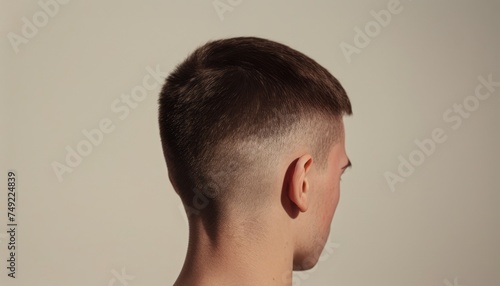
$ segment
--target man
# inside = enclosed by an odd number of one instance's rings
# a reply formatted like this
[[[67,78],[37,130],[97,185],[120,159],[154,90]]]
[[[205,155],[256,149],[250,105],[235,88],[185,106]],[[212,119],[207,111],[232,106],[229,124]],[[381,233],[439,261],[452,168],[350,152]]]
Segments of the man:
[[[183,202],[189,221],[189,244],[184,265],[175,285],[291,285],[292,270],[308,270],[316,264],[329,235],[331,221],[339,200],[340,176],[351,165],[345,151],[343,116],[353,114],[349,98],[340,84],[327,70],[305,55],[284,45],[264,39],[251,37],[239,37],[210,42],[198,48],[169,75],[159,97],[159,117],[160,133],[170,181]]]

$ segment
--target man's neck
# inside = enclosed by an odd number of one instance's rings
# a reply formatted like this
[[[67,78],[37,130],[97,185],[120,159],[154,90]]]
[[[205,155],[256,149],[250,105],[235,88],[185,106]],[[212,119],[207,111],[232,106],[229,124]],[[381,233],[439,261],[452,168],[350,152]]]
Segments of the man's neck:
[[[293,261],[293,244],[286,232],[279,229],[260,226],[256,229],[239,224],[228,224],[218,233],[217,238],[209,238],[201,223],[192,222],[190,226],[190,239],[186,259],[181,272],[174,286],[221,285],[274,285],[278,286],[291,285]]]

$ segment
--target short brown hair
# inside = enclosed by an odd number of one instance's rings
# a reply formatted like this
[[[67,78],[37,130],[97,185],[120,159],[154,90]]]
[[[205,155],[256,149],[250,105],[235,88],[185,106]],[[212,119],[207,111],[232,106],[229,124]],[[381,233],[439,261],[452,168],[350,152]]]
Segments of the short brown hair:
[[[248,209],[255,207],[256,202],[251,202],[251,183],[269,175],[277,156],[293,147],[291,134],[314,134],[303,144],[309,144],[317,164],[323,167],[330,147],[338,138],[338,124],[344,114],[351,115],[352,111],[348,96],[338,80],[319,64],[305,55],[283,44],[257,37],[238,37],[208,42],[197,49],[169,75],[159,97],[159,122],[161,139],[170,179],[185,205],[192,207],[201,191],[210,201],[209,205],[200,203],[204,209],[194,206],[209,215],[211,220],[217,220],[229,203],[247,204]]]

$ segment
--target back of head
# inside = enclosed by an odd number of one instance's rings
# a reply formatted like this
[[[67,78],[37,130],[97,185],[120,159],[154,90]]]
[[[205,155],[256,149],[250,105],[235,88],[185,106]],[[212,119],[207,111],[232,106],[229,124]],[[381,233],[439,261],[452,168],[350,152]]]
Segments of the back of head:
[[[269,184],[277,175],[274,168],[282,156],[299,145],[309,147],[318,166],[324,166],[329,148],[338,138],[339,123],[344,114],[352,114],[350,101],[340,83],[323,67],[307,56],[285,45],[264,39],[252,37],[239,37],[212,41],[198,48],[169,75],[161,92],[159,100],[159,121],[162,144],[171,182],[187,208],[193,213],[199,214],[205,223],[218,224],[231,209],[238,209],[246,214],[266,206],[265,193],[269,191]]]

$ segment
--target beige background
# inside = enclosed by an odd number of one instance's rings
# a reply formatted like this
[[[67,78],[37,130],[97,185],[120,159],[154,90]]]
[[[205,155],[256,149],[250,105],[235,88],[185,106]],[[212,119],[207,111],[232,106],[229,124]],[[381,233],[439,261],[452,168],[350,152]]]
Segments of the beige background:
[[[383,286],[460,285],[465,286],[500,285],[500,240],[499,125],[500,87],[486,100],[482,100],[456,130],[442,118],[446,111],[474,94],[481,75],[500,82],[500,1],[401,1],[398,12],[349,63],[339,46],[343,42],[353,45],[357,27],[362,29],[375,18],[370,12],[384,10],[391,1],[309,1],[219,0],[232,8],[219,17],[212,0],[192,1],[67,1],[25,43],[19,44],[17,53],[8,36],[12,32],[22,37],[23,17],[32,22],[35,15],[43,22],[43,10],[37,1],[3,1],[1,10],[0,177],[0,285],[172,285],[182,265],[187,244],[187,227],[184,214],[168,180],[159,142],[156,100],[160,85],[147,90],[147,94],[125,118],[110,106],[123,107],[119,96],[140,90],[149,67],[168,73],[193,49],[210,39],[244,35],[259,36],[282,42],[307,54],[329,69],[343,84],[353,102],[354,116],[346,119],[347,149],[353,165],[342,181],[342,196],[332,226],[329,251],[312,271],[296,276],[295,285],[368,285]],[[18,279],[7,278],[6,259],[6,171],[14,168],[18,175]],[[413,141],[430,138],[434,128],[441,128],[447,137],[404,181],[397,183],[393,192],[383,175],[387,172],[397,174],[400,155],[407,159],[418,148]],[[65,165],[66,147],[75,148],[86,139],[82,131],[97,128],[106,117],[115,128],[70,172],[63,174],[61,183],[52,168],[54,161]],[[117,279],[122,270],[130,280]]]

